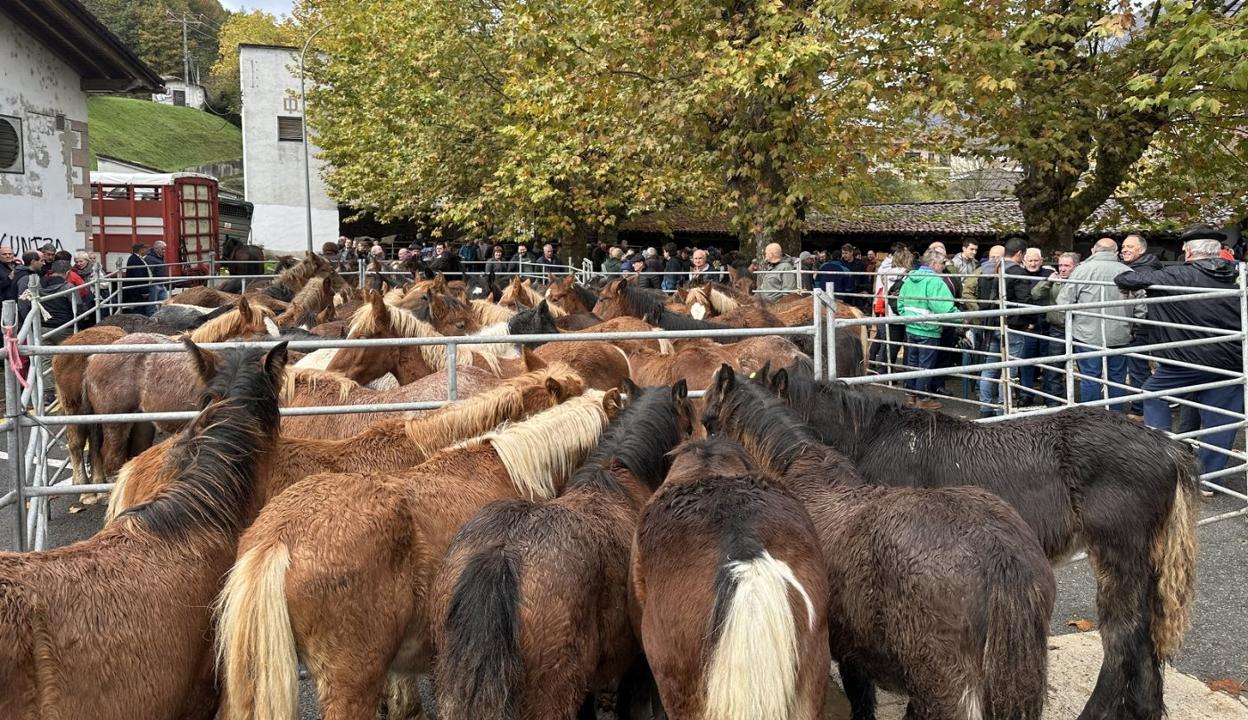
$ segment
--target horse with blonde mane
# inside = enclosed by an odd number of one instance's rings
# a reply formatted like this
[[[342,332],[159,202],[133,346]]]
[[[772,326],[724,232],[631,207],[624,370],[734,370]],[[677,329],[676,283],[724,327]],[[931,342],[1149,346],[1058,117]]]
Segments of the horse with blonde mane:
[[[583,380],[567,366],[552,366],[505,381],[497,387],[470,398],[406,419],[383,420],[354,435],[335,440],[280,438],[276,452],[282,460],[260,479],[258,494],[264,503],[299,480],[318,473],[347,473],[405,469],[420,464],[436,451],[451,444],[488,431],[505,422],[514,422],[582,394],[585,388]],[[164,466],[164,456],[175,439],[171,438],[145,451],[122,468],[108,506],[107,518],[111,519],[127,508],[153,497],[169,484],[171,476]]]
[[[46,552],[0,553],[0,717],[16,720],[89,716],[98,720],[163,720],[169,718],[212,719],[216,711],[216,691],[211,659],[211,603],[234,559],[238,533],[249,524],[256,510],[256,481],[276,459],[271,451],[278,436],[278,392],[286,356],[284,343],[267,353],[248,349],[221,356],[189,344],[195,374],[206,388],[201,397],[202,411],[170,449],[166,463],[171,482],[164,493],[131,510],[90,539]]]
[[[390,672],[410,682],[431,663],[426,595],[446,548],[459,528],[491,500],[520,497],[549,499],[557,494],[573,471],[597,443],[618,403],[618,394],[591,391],[546,412],[439,452],[417,468],[402,472],[314,476],[292,487],[268,504],[240,542],[240,554],[219,602],[219,660],[224,688],[224,719],[294,717],[298,699],[298,659],[313,675],[325,720],[342,720],[374,717]]]

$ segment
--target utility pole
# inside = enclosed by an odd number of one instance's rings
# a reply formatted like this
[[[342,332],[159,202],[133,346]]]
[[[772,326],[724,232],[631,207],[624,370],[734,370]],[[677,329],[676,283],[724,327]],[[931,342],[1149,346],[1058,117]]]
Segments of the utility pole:
[[[167,14],[173,23],[181,24],[182,28],[183,72],[182,80],[189,84],[191,83],[190,72],[191,59],[189,54],[188,31],[191,25],[201,25],[205,24],[201,20],[189,18],[188,13],[184,11],[180,17],[174,14],[171,10],[167,10]]]

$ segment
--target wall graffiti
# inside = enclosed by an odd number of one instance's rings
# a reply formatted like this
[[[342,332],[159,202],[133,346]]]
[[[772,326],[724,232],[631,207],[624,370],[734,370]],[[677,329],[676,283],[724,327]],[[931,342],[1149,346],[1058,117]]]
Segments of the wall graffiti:
[[[13,235],[6,233],[0,233],[0,245],[8,245],[14,249],[15,253],[20,254],[30,250],[35,250],[39,249],[44,245],[50,243],[59,251],[64,249],[62,241],[58,238],[53,237]]]

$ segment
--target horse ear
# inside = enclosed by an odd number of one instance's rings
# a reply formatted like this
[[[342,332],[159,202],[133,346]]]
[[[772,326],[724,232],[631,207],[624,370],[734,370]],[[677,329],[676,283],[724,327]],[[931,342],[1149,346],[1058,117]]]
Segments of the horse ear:
[[[619,279],[612,281],[607,287],[617,294],[622,294],[625,290],[627,283],[627,279],[623,278],[619,278]]]
[[[244,321],[249,323],[253,320],[251,306],[245,295],[240,297],[238,307],[239,312]]]
[[[373,290],[368,290],[368,300],[376,317],[381,317],[385,315],[387,311],[383,295]]]
[[[288,348],[288,342],[284,341],[272,348],[265,356],[263,364],[264,370],[273,382],[275,386],[280,387],[285,368],[289,357]]]
[[[270,317],[266,316],[264,319],[264,324],[268,335],[275,338],[281,336],[281,331],[276,322]],[[295,318],[299,317],[296,313]]]
[[[547,300],[543,299],[538,305],[536,309],[539,315],[548,316],[550,315],[549,305]]]
[[[220,362],[220,356],[213,352],[201,348],[188,338],[183,338],[183,342],[190,354],[199,377],[205,383],[209,382],[216,375]]]
[[[673,400],[679,403],[688,397],[688,393],[687,380],[683,377],[672,386],[672,394]]]
[[[540,357],[531,351],[527,346],[522,349],[522,356],[525,362],[526,370],[530,372],[546,369],[548,364]]]
[[[630,401],[635,399],[640,392],[640,388],[630,377],[625,377],[622,383],[623,390],[629,397]]]
[[[608,417],[614,417],[623,407],[623,402],[620,392],[617,388],[613,388],[605,392],[602,403]]]
[[[789,379],[787,369],[782,368],[775,373],[770,382],[771,389],[774,394],[780,397],[788,397]]]
[[[760,382],[765,383],[767,382],[771,373],[771,362],[769,358],[765,363],[763,367],[750,376],[753,378],[757,378]]]
[[[735,371],[731,366],[725,363],[720,368],[717,372],[714,381],[716,389],[722,394],[727,393],[733,390],[735,386]]]

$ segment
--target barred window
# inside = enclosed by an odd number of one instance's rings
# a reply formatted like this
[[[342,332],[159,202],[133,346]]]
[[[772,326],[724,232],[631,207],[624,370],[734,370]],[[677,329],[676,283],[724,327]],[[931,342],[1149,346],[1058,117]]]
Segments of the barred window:
[[[278,140],[286,142],[302,142],[303,138],[303,125],[302,118],[297,116],[280,116],[277,118],[278,124]]]

